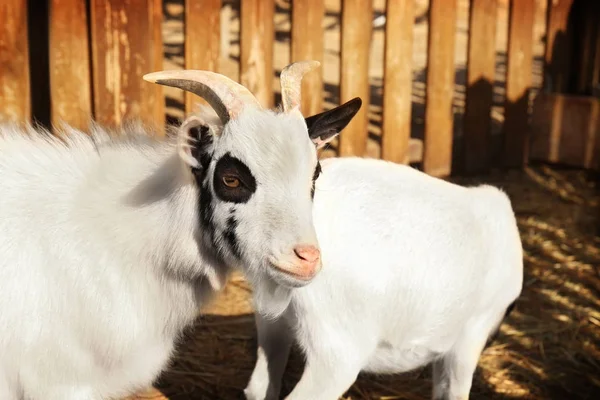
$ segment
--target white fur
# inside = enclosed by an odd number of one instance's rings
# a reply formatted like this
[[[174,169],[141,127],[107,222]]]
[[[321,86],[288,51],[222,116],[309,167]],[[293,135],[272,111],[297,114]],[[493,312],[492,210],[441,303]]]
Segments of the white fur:
[[[296,340],[306,355],[306,367],[301,379],[287,400],[335,400],[352,385],[360,371],[379,373],[401,373],[434,362],[434,399],[465,400],[469,395],[473,373],[485,343],[501,322],[507,308],[521,293],[523,275],[522,250],[519,233],[509,199],[500,189],[485,185],[467,188],[434,178],[409,167],[374,159],[338,158],[322,161],[323,173],[317,181],[313,215],[322,253],[323,269],[308,286],[287,290],[290,304],[280,317],[279,310],[258,307],[257,320],[259,343],[257,364],[245,392],[247,399],[278,399],[280,383],[292,340]]]
[[[60,134],[61,140],[33,127],[0,126],[0,385],[0,399],[94,400],[120,397],[151,384],[167,364],[182,329],[194,320],[201,304],[223,285],[231,267],[247,267],[249,276],[266,276],[270,259],[286,260],[297,243],[314,243],[316,239],[312,224],[310,190],[317,155],[301,118],[265,111],[250,110],[221,129],[214,113],[199,113],[198,118],[210,126],[213,143],[210,147],[215,159],[225,152],[233,153],[250,167],[259,184],[251,201],[236,205],[237,233],[243,257],[236,260],[223,244],[222,230],[232,205],[214,198],[215,241],[223,248],[220,258],[206,243],[198,214],[200,191],[191,171],[194,161],[185,155],[188,142],[171,138],[165,140],[151,139],[143,127],[131,127],[118,137],[96,126],[91,136],[67,127]],[[212,187],[213,159],[207,175],[207,186]]]

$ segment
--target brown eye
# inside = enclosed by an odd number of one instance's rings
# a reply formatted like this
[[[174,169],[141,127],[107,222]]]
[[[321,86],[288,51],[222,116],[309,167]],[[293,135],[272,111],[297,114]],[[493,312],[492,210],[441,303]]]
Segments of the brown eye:
[[[239,179],[233,176],[224,176],[222,179],[223,183],[228,187],[231,188],[235,188],[239,187],[240,183]]]

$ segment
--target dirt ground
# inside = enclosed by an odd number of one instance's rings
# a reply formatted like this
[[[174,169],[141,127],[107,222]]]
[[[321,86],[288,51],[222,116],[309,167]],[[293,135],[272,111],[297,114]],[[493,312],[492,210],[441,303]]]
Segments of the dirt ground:
[[[451,178],[458,183],[466,185],[483,182],[500,186],[510,195],[517,215],[525,252],[525,270],[524,291],[513,312],[502,326],[499,336],[483,353],[474,380],[471,399],[600,399],[600,190],[597,176],[585,171],[534,164],[523,171],[498,172],[471,178]],[[241,276],[236,275],[215,302],[205,308],[196,325],[188,330],[172,365],[155,384],[157,391],[138,398],[154,398],[159,392],[170,400],[197,399],[240,399],[253,367],[255,352],[255,332],[249,288]],[[424,400],[430,398],[430,370],[426,368],[397,376],[361,375],[343,399],[389,399]],[[427,24],[427,0],[417,0],[415,34],[413,98],[413,138],[422,134],[424,106]],[[339,20],[340,0],[327,0],[324,72],[326,108],[339,104]],[[374,26],[370,67],[371,88],[369,156],[379,157],[383,44],[383,27]],[[221,20],[229,22],[221,29],[222,47],[220,71],[236,80],[239,76],[239,2],[225,0]],[[183,68],[183,0],[165,0],[165,68]],[[455,105],[455,136],[460,137],[464,104],[466,48],[468,33],[468,1],[460,0],[457,27]],[[503,107],[507,14],[507,0],[500,0],[498,9],[497,64],[493,118],[493,134],[498,136],[503,118]],[[278,71],[289,62],[289,1],[277,0],[274,68]],[[541,82],[545,1],[538,0],[535,29],[534,95]],[[292,389],[302,370],[302,356],[296,349],[292,354],[285,377],[283,395]],[[166,88],[167,112],[171,118],[182,118],[182,93]],[[374,0],[374,19],[383,15],[385,0]]]

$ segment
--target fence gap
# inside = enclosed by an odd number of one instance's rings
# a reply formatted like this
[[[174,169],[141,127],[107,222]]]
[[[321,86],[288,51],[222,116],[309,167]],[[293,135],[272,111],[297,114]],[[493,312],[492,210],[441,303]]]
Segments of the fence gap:
[[[383,159],[399,163],[406,164],[410,163],[409,149],[411,134],[412,93],[412,66],[413,36],[415,13],[415,0],[402,1],[388,0],[386,6],[385,45],[384,55],[383,116],[381,153]]]
[[[273,77],[274,14],[274,0],[243,0],[240,6],[240,39],[241,43],[240,54],[240,83],[250,90],[264,107],[274,107],[274,97],[272,81]]]
[[[143,81],[141,75],[160,69],[162,64],[162,41],[156,43],[160,36],[156,31],[161,29],[158,16],[162,14],[162,8],[156,9],[160,4],[160,0],[130,0],[126,2],[118,0],[91,0],[92,54],[93,63],[94,111],[95,117],[100,123],[111,126],[118,125],[129,119],[138,118],[147,123],[161,125],[164,121],[164,100],[161,86]],[[154,46],[160,46],[161,59],[157,61],[158,52]],[[163,106],[155,104],[159,101]]]
[[[52,126],[56,126],[63,122],[68,124],[77,129],[87,130],[92,116],[91,95],[91,81],[90,76],[88,22],[86,4],[86,0],[50,0],[49,21],[49,38],[51,117]]]
[[[533,27],[535,11],[535,0],[511,0],[509,12],[506,94],[504,132],[504,167],[519,167],[526,164],[529,134],[529,93],[532,85],[533,45]]]
[[[307,74],[302,81],[302,100],[301,109],[304,115],[312,115],[321,112],[323,108],[323,85],[324,31],[323,24],[325,9],[324,0],[293,0],[292,5],[291,53],[291,61],[294,62],[306,60],[314,60],[318,61],[322,64],[318,69]]]
[[[185,36],[184,40],[185,56],[185,69],[197,69],[218,72],[220,57],[220,24],[221,0],[186,0],[185,5]],[[194,111],[195,106],[199,104],[208,104],[205,100],[191,93],[185,92],[185,108],[186,114]]]
[[[355,97],[360,97],[363,103],[360,110],[345,129],[343,134],[339,138],[339,156],[363,156],[366,150],[368,131],[368,113],[370,92],[369,77],[369,53],[373,15],[371,1],[351,0],[343,0],[341,15],[341,57],[340,86],[340,104],[348,101]]]
[[[423,169],[428,174],[440,177],[450,175],[451,167],[453,143],[453,113],[452,104],[454,91],[455,73],[455,42],[457,7],[457,0],[431,0],[429,12],[429,31],[426,97]]]
[[[497,0],[471,0],[468,48],[466,101],[464,121],[464,172],[471,174],[487,172],[491,166],[491,111],[493,103],[493,89],[495,74],[496,48],[495,44],[496,34],[497,9],[498,5]]]

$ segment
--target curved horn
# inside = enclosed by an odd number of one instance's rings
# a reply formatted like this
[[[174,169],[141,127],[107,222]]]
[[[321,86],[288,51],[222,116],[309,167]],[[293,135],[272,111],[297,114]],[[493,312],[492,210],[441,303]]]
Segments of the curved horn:
[[[150,73],[143,76],[144,80],[166,86],[175,87],[193,93],[206,100],[215,111],[225,125],[231,119],[235,119],[246,105],[250,105],[261,109],[260,104],[251,92],[243,86],[223,75],[209,71],[197,70],[170,70]]]
[[[283,106],[284,112],[289,112],[300,105],[301,95],[301,80],[306,73],[320,66],[319,61],[302,61],[290,64],[283,69],[280,76],[280,81]]]

